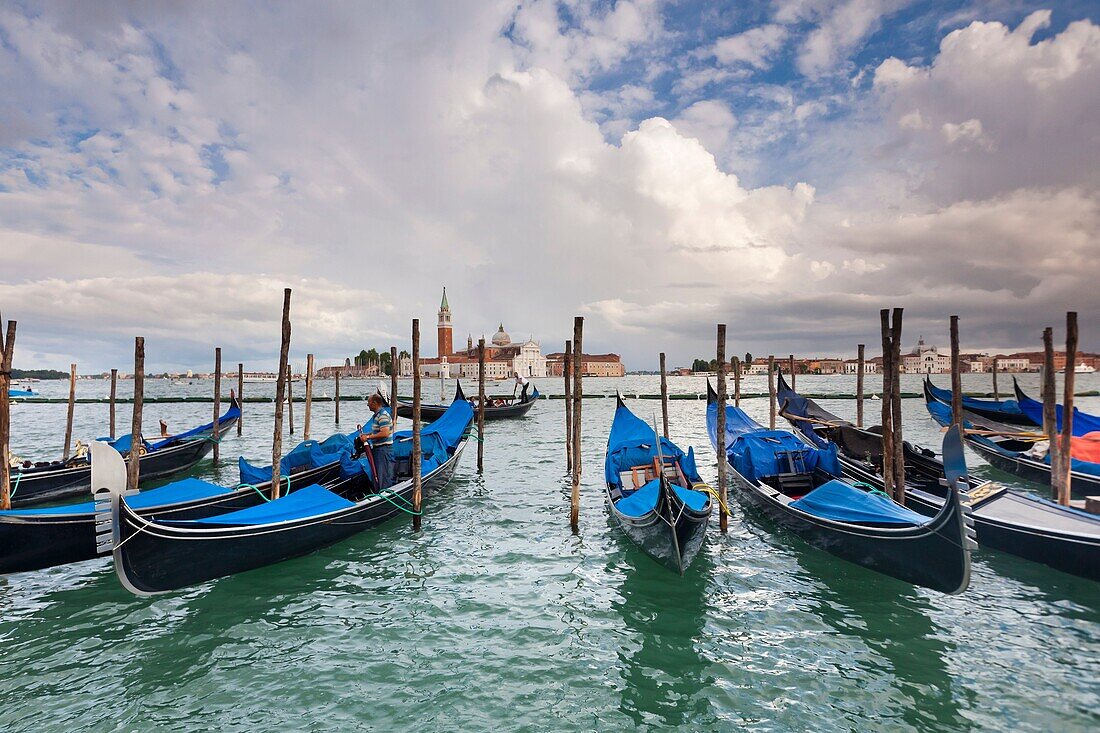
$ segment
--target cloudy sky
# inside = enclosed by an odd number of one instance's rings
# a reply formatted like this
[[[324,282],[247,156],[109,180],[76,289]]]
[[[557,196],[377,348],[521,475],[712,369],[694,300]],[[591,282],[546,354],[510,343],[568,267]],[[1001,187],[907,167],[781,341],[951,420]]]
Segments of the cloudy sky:
[[[713,351],[714,323],[729,323],[730,352],[851,354],[859,341],[876,344],[879,307],[906,307],[906,340],[946,341],[948,315],[961,314],[964,344],[976,348],[1037,347],[1042,326],[1063,324],[1067,308],[1081,312],[1083,348],[1100,349],[1100,14],[1093,2],[909,2],[902,0],[730,2],[680,0],[277,3],[5,2],[0,16],[0,311],[20,321],[17,367],[126,367],[134,335],[145,335],[150,368],[203,367],[213,345],[257,367],[276,362],[281,288],[294,287],[294,358],[312,350],[323,363],[371,346],[408,345],[411,317],[422,318],[430,354],[440,287],[447,284],[458,343],[504,324],[514,338],[534,336],[551,352],[570,334],[573,314],[586,315],[586,347],[622,353],[630,368],[652,368],[661,349],[677,364]]]

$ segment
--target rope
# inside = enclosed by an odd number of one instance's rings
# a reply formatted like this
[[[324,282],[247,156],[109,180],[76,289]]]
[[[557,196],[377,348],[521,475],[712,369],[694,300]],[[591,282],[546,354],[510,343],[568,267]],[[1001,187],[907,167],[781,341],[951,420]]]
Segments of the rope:
[[[242,482],[237,485],[236,489],[246,488],[250,488],[257,492],[265,502],[269,502],[273,500],[265,495],[261,489],[252,484]],[[280,476],[279,484],[281,485],[283,480],[285,479],[287,483],[286,493],[289,494],[291,490],[290,476]]]
[[[691,489],[704,493],[709,494],[719,505],[722,511],[724,511],[727,516],[731,516],[731,512],[728,506],[721,498],[718,492],[707,484],[702,482],[691,485]]]
[[[20,482],[22,477],[22,471],[19,471],[17,474],[14,485],[11,490],[9,494],[9,499],[14,498],[19,487]]]
[[[391,489],[387,488],[375,493],[375,494],[398,509],[412,516],[421,516],[424,510],[415,511],[411,508],[413,504],[396,492]],[[405,507],[392,500],[397,499],[406,505]]]

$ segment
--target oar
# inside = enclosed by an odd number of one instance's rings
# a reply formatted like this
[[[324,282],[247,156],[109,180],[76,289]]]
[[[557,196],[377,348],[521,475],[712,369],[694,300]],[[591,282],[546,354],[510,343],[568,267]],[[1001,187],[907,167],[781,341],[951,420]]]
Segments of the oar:
[[[823,420],[790,414],[786,412],[786,402],[783,409],[779,411],[780,416],[792,421],[797,421],[808,422],[816,425],[820,425],[830,427],[845,427],[846,423],[841,423]]]

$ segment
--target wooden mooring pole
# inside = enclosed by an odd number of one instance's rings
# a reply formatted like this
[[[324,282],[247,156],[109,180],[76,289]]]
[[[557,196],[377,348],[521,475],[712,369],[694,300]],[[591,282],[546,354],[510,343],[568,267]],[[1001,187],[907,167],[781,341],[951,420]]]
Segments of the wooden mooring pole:
[[[478,344],[478,403],[477,420],[478,442],[478,454],[477,465],[479,474],[483,473],[484,463],[484,414],[486,398],[485,383],[486,364],[485,359],[485,338],[480,338]]]
[[[582,472],[582,432],[581,428],[583,385],[583,317],[577,316],[574,320],[573,349],[572,367],[573,371],[573,389],[572,398],[574,403],[572,414],[572,483],[570,511],[570,526],[575,533],[579,529],[580,491]]]
[[[336,370],[334,377],[334,422],[337,427],[340,423],[340,371]],[[396,426],[396,407],[394,403],[393,409],[394,415],[393,419]]]
[[[894,443],[893,455],[894,459],[894,499],[901,505],[905,505],[905,472],[900,375],[902,367],[901,356],[903,309],[894,307],[891,331],[891,344],[893,351],[891,362],[893,367],[892,372],[891,406],[892,416],[891,424]]]
[[[391,416],[393,423],[393,430],[396,431],[398,418],[398,402],[397,398],[398,386],[398,367],[397,348],[391,345],[390,352],[390,392],[391,390],[390,401]]]
[[[864,381],[865,359],[865,344],[858,344],[857,351],[857,369],[856,392],[856,423],[857,427],[863,427],[864,411]]]
[[[6,329],[6,333],[0,340],[0,510],[11,510],[11,486],[10,481],[11,471],[9,451],[10,433],[10,398],[9,394],[17,322],[9,319]]]
[[[215,354],[214,381],[214,394],[212,436],[213,442],[212,459],[215,464],[219,461],[220,455],[220,437],[219,432],[221,378],[222,370],[222,355],[220,347],[215,347]]]
[[[131,431],[131,442],[128,460],[128,489],[133,490],[138,490],[140,479],[140,459],[143,448],[142,427],[143,394],[144,390],[144,365],[145,353],[143,337],[135,337],[134,385],[133,394],[133,407]]]
[[[116,409],[117,387],[117,376],[118,372],[117,368],[111,368],[111,378],[109,404],[109,436],[113,442],[116,438]]]
[[[663,432],[663,437],[669,439],[668,395],[668,390],[666,372],[666,354],[660,351],[659,358],[659,365],[661,376],[660,384]],[[723,363],[719,362],[720,366]]]
[[[566,340],[563,357],[564,397],[565,407],[565,435],[566,457],[566,471],[571,477],[572,473],[573,452],[572,445],[572,382],[573,378],[572,367],[572,341]]]
[[[272,483],[271,494],[272,498],[278,498],[281,494],[280,469],[284,404],[284,398],[287,393],[289,368],[288,364],[291,333],[290,309],[292,292],[290,288],[285,288],[281,322],[281,337],[279,363],[277,375],[275,405],[272,456]]]
[[[294,423],[293,400],[293,388],[292,386],[293,376],[291,367],[288,362],[285,370],[286,384],[287,415],[289,426],[289,432],[292,436],[295,432]]]
[[[788,363],[790,380],[790,385],[793,391],[796,387],[796,378],[797,378],[795,366],[795,358],[793,354],[791,354],[788,359]]]
[[[733,365],[734,391],[734,407],[740,407],[741,391],[741,361],[739,357],[735,356],[732,361]]]
[[[244,388],[243,363],[239,363],[237,373],[237,390],[238,408],[241,414],[238,416],[237,427],[237,436],[243,435],[243,418]]]
[[[313,384],[314,354],[307,354],[307,361],[305,405],[303,424],[303,440],[310,440]]]
[[[883,459],[882,472],[885,492],[894,496],[894,444],[892,430],[892,392],[893,384],[892,373],[894,369],[893,362],[893,347],[891,338],[890,319],[889,309],[881,309],[880,314],[880,324],[883,361],[883,378],[881,402],[882,448]]]
[[[413,381],[412,448],[411,467],[413,486],[413,531],[419,531],[421,527],[422,504],[421,453],[421,385],[420,362],[420,336],[419,319],[412,319],[412,349]]]
[[[77,366],[74,362],[70,367],[70,372],[69,391],[67,413],[65,439],[65,443],[63,451],[63,461],[67,461],[69,457],[71,448],[74,414],[76,382],[76,374]]]
[[[959,339],[959,319],[958,315],[951,315],[950,320],[950,341],[951,355],[950,359],[952,394],[951,404],[952,418],[952,424],[962,426],[963,419],[960,352]]]
[[[1060,500],[1060,485],[1062,473],[1059,468],[1061,452],[1057,419],[1053,339],[1053,330],[1050,326],[1043,330],[1044,360],[1042,379],[1043,428],[1048,440],[1051,471],[1051,491],[1052,499],[1056,501]]]
[[[769,404],[769,427],[772,431],[776,429],[776,421],[777,411],[776,398],[775,359],[773,355],[769,355],[768,360],[768,382]]]
[[[728,519],[725,509],[727,505],[727,461],[725,441],[726,435],[726,387],[725,372],[726,324],[717,324],[717,336],[716,355],[718,367],[717,382],[718,397],[716,434],[718,477],[720,502],[719,515],[719,528],[722,533],[728,532]]]
[[[1072,463],[1072,436],[1076,357],[1078,342],[1077,312],[1067,312],[1066,325],[1066,360],[1064,378],[1064,391],[1062,409],[1061,442],[1061,462],[1059,467],[1061,472],[1060,492],[1057,499],[1063,506],[1069,506],[1071,495]]]
[[[1000,397],[998,383],[998,375],[999,359],[995,355],[992,360],[992,381],[993,397],[995,401],[999,401]]]

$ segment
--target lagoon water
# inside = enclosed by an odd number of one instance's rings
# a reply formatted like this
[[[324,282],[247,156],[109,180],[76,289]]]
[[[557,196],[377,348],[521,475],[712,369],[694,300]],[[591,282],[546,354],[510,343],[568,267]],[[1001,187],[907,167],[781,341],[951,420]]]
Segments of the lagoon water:
[[[611,527],[601,497],[602,455],[615,400],[594,398],[584,402],[584,482],[579,535],[569,532],[561,400],[541,401],[526,418],[487,424],[485,475],[476,474],[476,447],[471,443],[449,488],[427,498],[423,531],[414,535],[405,516],[310,556],[148,600],[123,591],[106,559],[0,578],[0,731],[507,730],[918,730],[1086,731],[1100,727],[1100,585],[993,551],[976,551],[971,588],[963,596],[947,597],[909,586],[820,553],[733,501],[729,534],[713,532],[683,579],[650,562]],[[270,460],[272,404],[246,404],[243,436],[226,437],[221,464],[202,463],[193,475],[233,485],[237,481],[236,456]],[[51,459],[61,452],[65,405],[19,404],[13,407],[13,452],[26,458]],[[704,401],[670,401],[671,437],[696,449],[704,478],[715,479],[714,457],[704,433]],[[147,404],[147,432],[163,417],[176,430],[210,419],[210,403]],[[904,400],[905,438],[936,448],[941,435],[917,398]],[[586,394],[657,393],[657,377],[586,380]],[[87,439],[106,433],[107,406],[77,404],[75,436]],[[851,393],[854,377],[801,377],[798,386],[805,393]],[[179,385],[150,380],[146,394],[208,394],[211,381]],[[333,432],[332,403],[315,403],[313,437]],[[365,402],[342,404],[343,431],[367,418]],[[673,393],[703,393],[702,378],[670,378]],[[972,471],[1037,491],[993,470],[968,451]],[[80,396],[105,397],[106,381],[82,381]],[[821,400],[834,413],[854,416],[854,400]],[[753,398],[742,405],[758,419],[767,420],[767,400]],[[658,401],[632,400],[630,406],[646,418],[661,409]],[[989,390],[989,375],[965,375],[966,390]],[[1077,375],[1080,391],[1100,388],[1100,375]],[[63,396],[66,383],[36,384],[46,396]],[[374,383],[346,381],[343,393],[365,393]],[[543,392],[560,393],[560,380],[535,380]],[[1100,398],[1082,398],[1081,409],[1100,413]],[[249,384],[248,394],[272,394],[274,385]],[[120,432],[128,432],[130,406],[121,405]],[[748,378],[745,392],[762,392],[763,378]],[[1036,375],[1022,375],[1025,388],[1037,395]],[[919,392],[919,378],[906,376],[902,389]],[[439,382],[428,382],[425,399],[438,398]],[[315,394],[332,393],[331,383],[317,382]],[[299,429],[304,406],[294,405]],[[872,420],[880,403],[867,402]]]

